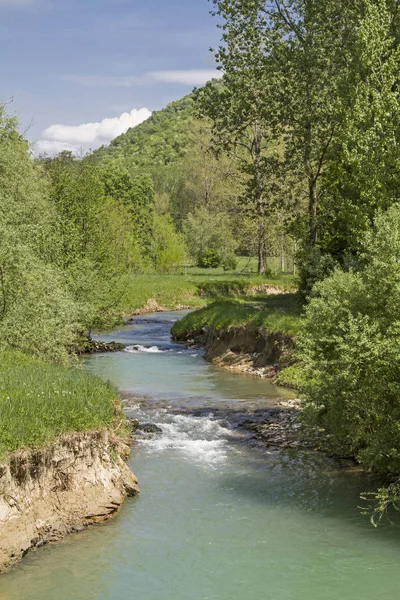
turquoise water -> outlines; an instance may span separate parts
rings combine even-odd
[[[129,500],[114,521],[71,537],[59,544],[39,549],[29,554],[15,571],[0,578],[0,599],[90,600],[396,600],[400,590],[400,528],[388,522],[375,530],[357,508],[359,491],[369,485],[360,474],[344,472],[326,459],[308,453],[267,453],[264,449],[252,447],[215,417],[211,409],[221,406],[245,409],[248,403],[259,406],[269,403],[282,392],[258,379],[237,376],[214,368],[203,361],[199,352],[170,344],[168,333],[169,321],[176,315],[155,316],[122,329],[111,337],[142,346],[142,350],[88,357],[85,368],[115,381],[122,388],[140,396],[129,400],[127,410],[141,420],[156,423],[163,429],[163,434],[155,437],[138,436],[130,463],[140,481],[141,496]],[[210,407],[210,413],[197,416],[191,408]]]

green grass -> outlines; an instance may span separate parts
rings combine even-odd
[[[133,276],[125,291],[124,298],[122,302],[122,310],[128,314],[144,307],[150,299],[154,299],[159,305],[172,310],[182,305],[197,308],[204,306],[216,297],[231,297],[253,295],[258,295],[257,287],[264,285],[272,285],[287,290],[294,290],[293,276],[288,274],[263,277],[253,272],[243,271],[244,267],[248,264],[248,259],[240,258],[238,267],[236,271],[223,271],[222,268],[216,269],[202,269],[195,267],[182,267],[181,273],[173,274],[139,274]]]
[[[280,332],[290,335],[298,335],[301,323],[302,302],[297,293],[268,296],[246,298],[218,299],[207,306],[188,315],[174,325],[172,332],[175,336],[184,338],[199,334],[204,326],[208,325],[218,330],[229,327],[248,326],[274,332]]]
[[[16,352],[0,352],[0,455],[4,456],[8,452],[23,448],[44,446],[62,434],[102,429],[113,426],[116,421],[116,403],[118,396],[116,389],[110,384],[105,383],[96,377],[73,368],[69,369],[59,366],[45,363]]]

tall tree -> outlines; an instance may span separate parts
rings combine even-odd
[[[242,210],[248,215],[252,215],[257,228],[258,270],[260,274],[265,274],[267,263],[266,220],[270,215],[276,202],[276,178],[274,174],[279,164],[279,147],[274,130],[273,113],[268,106],[268,96],[269,85],[267,63],[261,50],[262,40],[257,22],[254,18],[247,23],[248,31],[243,32],[241,19],[239,24],[235,22],[236,14],[225,27],[224,36],[225,43],[216,54],[217,62],[224,71],[223,83],[211,82],[197,93],[197,109],[200,116],[210,119],[212,123],[212,147],[217,155],[224,152],[234,159],[240,172],[244,175],[245,191],[242,197]],[[246,51],[242,51],[242,44],[246,45]],[[246,36],[251,32],[251,37]]]
[[[223,103],[215,123],[219,132],[229,130],[234,136],[235,142],[243,143],[237,136],[251,122],[255,134],[249,143],[254,157],[252,169],[254,193],[259,206],[265,206],[265,187],[275,188],[274,178],[280,178],[280,189],[289,201],[290,197],[289,189],[295,189],[298,205],[307,204],[307,221],[303,240],[308,253],[317,246],[320,234],[319,209],[324,190],[324,176],[333,142],[343,117],[340,100],[349,62],[348,49],[352,42],[357,2],[350,8],[344,0],[328,0],[323,3],[312,0],[275,0],[271,3],[264,0],[213,0],[216,14],[222,18],[222,45],[216,53],[217,62],[224,72],[223,83],[231,100],[230,106]],[[266,139],[266,155],[259,152]],[[211,100],[208,105],[218,108]]]
[[[351,64],[348,70],[348,80],[342,98],[341,110],[345,116],[335,141],[334,153],[327,176],[330,186],[322,217],[325,234],[321,242],[323,251],[338,256],[346,254],[357,259],[365,232],[371,225],[378,209],[387,210],[393,202],[398,202],[400,198],[400,183],[397,175],[400,167],[400,106],[399,83],[400,61],[399,38],[399,3],[391,0],[365,0],[359,14],[359,24],[355,30]]]

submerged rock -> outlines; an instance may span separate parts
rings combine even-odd
[[[132,433],[162,434],[163,430],[158,426],[153,423],[147,422],[149,423],[142,423],[136,418],[131,418],[127,417],[131,428]]]
[[[144,423],[146,424],[141,424],[139,425],[139,429],[145,433],[161,434],[164,431],[161,428],[156,425],[152,423]]]
[[[134,418],[128,418],[129,423],[131,428],[132,434],[140,428],[140,423],[138,419]]]

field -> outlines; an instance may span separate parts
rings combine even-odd
[[[171,310],[184,306],[192,308],[200,308],[205,306],[214,299],[221,297],[237,297],[254,296],[259,294],[261,286],[270,285],[289,291],[295,289],[294,278],[292,274],[273,274],[266,276],[259,276],[256,272],[256,260],[243,257],[238,260],[238,268],[234,271],[224,271],[220,269],[202,269],[191,266],[182,266],[176,274],[139,274],[133,276],[126,287],[125,293],[121,304],[122,311],[126,314],[131,314],[137,310],[143,308],[149,300],[155,300],[160,306]]]

